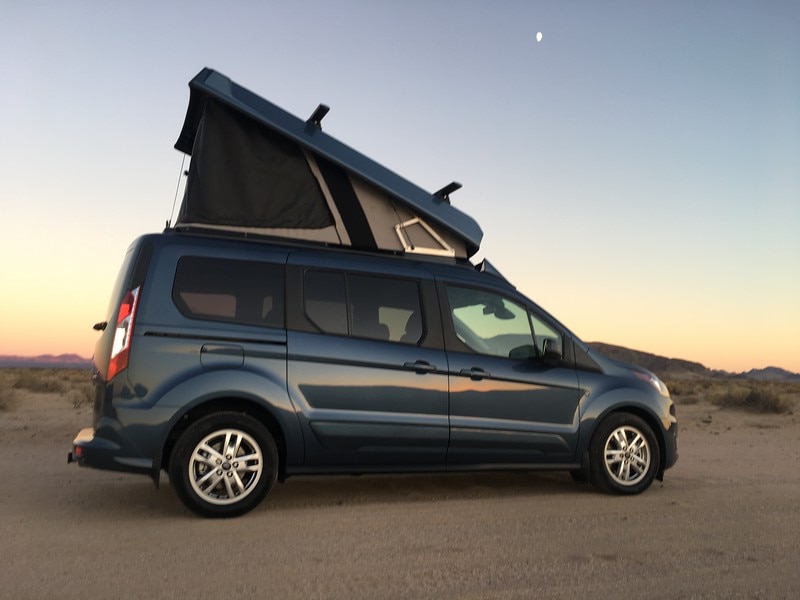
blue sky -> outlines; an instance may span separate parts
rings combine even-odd
[[[0,1],[0,111],[1,206],[5,216],[0,224],[0,354],[92,353],[92,323],[101,319],[125,248],[138,233],[161,230],[171,211],[182,157],[174,148],[188,101],[188,81],[204,66],[212,67],[303,119],[322,101],[333,108],[325,120],[326,131],[426,189],[434,190],[454,179],[465,185],[451,200],[480,222],[485,234],[482,251],[507,277],[583,337],[698,361],[716,369],[741,370],[774,364],[800,372],[800,28],[800,3],[776,1],[365,2],[20,2]]]

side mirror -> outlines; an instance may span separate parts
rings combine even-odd
[[[562,343],[560,338],[546,338],[543,342],[543,359],[548,362],[560,362],[563,357],[563,350]]]
[[[520,360],[535,359],[538,355],[535,345],[531,344],[527,344],[517,347],[513,348],[509,353],[509,358]]]

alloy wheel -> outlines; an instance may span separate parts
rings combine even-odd
[[[195,493],[209,503],[217,505],[227,505],[239,502],[254,490],[264,470],[264,461],[260,446],[252,436],[242,430],[229,428],[215,431],[204,437],[195,447],[189,459],[189,481]]]

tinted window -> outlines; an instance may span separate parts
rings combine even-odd
[[[421,308],[417,283],[413,281],[369,276],[349,275],[348,284],[353,336],[415,344],[419,342],[422,334]]]
[[[304,279],[305,311],[310,321],[322,332],[371,339],[416,344],[422,339],[423,324],[418,285],[415,281],[408,280],[320,271],[307,271]]]
[[[477,353],[503,357],[524,358],[536,355],[531,325],[527,311],[523,306],[507,298],[488,291],[452,286],[447,286],[447,293],[451,316],[457,337],[466,347]]]
[[[283,266],[260,262],[196,257],[183,257],[178,261],[172,296],[174,302],[182,314],[190,318],[227,322],[268,327],[282,327],[284,322],[283,309]]]
[[[531,320],[534,333],[535,344],[537,351],[537,356],[543,356],[545,349],[545,343],[554,340],[561,340],[561,336],[556,330],[533,314],[531,314]]]
[[[346,335],[348,330],[345,283],[344,275],[340,273],[319,271],[310,271],[305,274],[304,283],[305,310],[308,318],[320,331],[327,333]]]

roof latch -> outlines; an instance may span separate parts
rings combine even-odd
[[[449,195],[462,187],[460,183],[454,181],[435,192],[434,192],[433,196],[449,204],[450,204],[450,200]]]
[[[321,121],[329,111],[330,107],[324,104],[320,103],[313,113],[306,121],[307,124],[317,128],[321,129]]]

